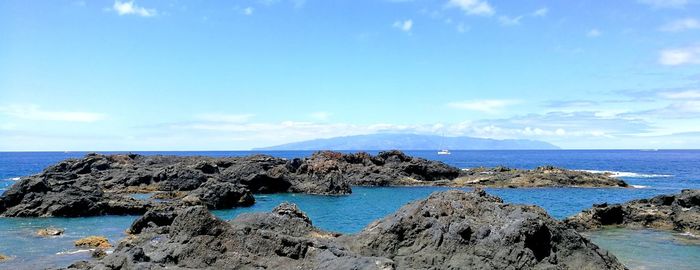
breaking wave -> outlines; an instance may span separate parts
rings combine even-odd
[[[580,170],[587,172],[605,174],[609,174],[613,177],[619,177],[640,178],[660,178],[673,177],[673,175],[661,174],[648,174],[629,172],[612,171],[594,170]]]

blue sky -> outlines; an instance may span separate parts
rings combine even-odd
[[[700,0],[552,1],[440,0],[329,1],[307,0],[195,1],[162,0],[156,1],[32,1],[10,0],[0,2],[0,150],[227,150],[246,149],[308,139],[382,132],[401,132],[494,138],[539,139],[567,148],[700,148]]]

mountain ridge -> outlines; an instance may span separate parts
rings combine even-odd
[[[436,135],[402,134],[398,133],[380,133],[373,134],[346,136],[318,139],[309,140],[252,149],[253,150],[389,150],[393,149],[404,150],[435,150],[439,149],[460,150],[543,150],[560,149],[559,147],[547,142],[535,140],[509,139],[503,140],[462,136],[458,137],[444,137]]]

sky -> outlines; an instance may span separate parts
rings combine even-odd
[[[482,138],[543,140],[568,149],[700,149],[700,0],[541,1],[469,0],[260,0],[219,1],[149,0],[44,1],[0,0],[0,151],[219,150],[241,150],[318,138],[386,132],[478,137]]]

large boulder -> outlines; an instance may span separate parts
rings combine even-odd
[[[105,193],[99,185],[92,181],[82,178],[68,180],[64,179],[54,179],[43,176],[33,176],[23,179],[9,188],[0,198],[0,215],[12,217],[25,217],[46,216],[67,217],[88,216],[112,214],[144,214],[152,202],[141,201],[117,194]]]
[[[432,194],[426,199],[404,206],[395,213],[373,223],[356,235],[349,236],[342,238],[351,250],[365,256],[375,256],[391,258],[395,262],[398,269],[626,269],[610,253],[601,249],[584,237],[551,217],[542,209],[538,207],[503,203],[501,199],[487,194],[483,191],[466,192],[454,190]]]
[[[700,234],[700,190],[689,190],[683,190],[680,194],[670,195],[661,195],[648,199],[635,200],[622,204],[598,204],[575,215],[566,219],[564,222],[569,226],[580,231],[584,231],[598,229],[608,226],[613,226],[635,228],[650,228],[668,230],[673,230],[681,232],[689,232],[695,234]]]

